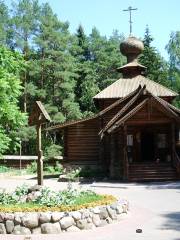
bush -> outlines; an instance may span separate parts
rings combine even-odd
[[[27,173],[37,173],[37,163],[38,162],[34,161],[32,163],[28,165],[26,169]]]
[[[9,171],[11,169],[5,166],[0,166],[0,173],[4,173]]]
[[[53,158],[57,156],[61,156],[62,154],[62,146],[54,144],[51,145],[46,147],[44,154],[45,160],[53,159]]]

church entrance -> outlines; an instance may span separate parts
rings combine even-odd
[[[141,161],[146,162],[154,161],[155,155],[155,140],[154,133],[152,132],[142,132],[141,135]]]

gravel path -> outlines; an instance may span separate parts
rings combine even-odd
[[[120,239],[125,240],[137,240],[141,239],[150,240],[154,239],[163,240],[180,240],[180,182],[170,182],[168,183],[127,184],[121,183],[101,183],[85,184],[79,185],[86,188],[88,187],[100,193],[112,194],[118,197],[127,198],[130,202],[130,213],[118,223],[109,225],[105,227],[99,228],[93,231],[90,230],[73,233],[64,233],[60,235],[35,235],[28,238],[24,236],[4,235],[0,235],[0,240],[53,240],[57,239],[66,240],[109,240],[116,240]],[[0,178],[0,187],[5,187],[9,190],[15,189],[13,188],[24,183],[31,185],[36,184],[36,179],[32,179],[29,177],[21,177],[11,178],[13,177],[6,179]],[[47,179],[43,181],[45,185],[50,187],[55,190],[67,188],[67,183],[61,183],[57,182],[57,179]],[[141,233],[136,233],[136,228],[141,228],[143,232]],[[80,184],[74,183],[75,187]]]

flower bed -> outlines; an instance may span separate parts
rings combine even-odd
[[[124,200],[119,201],[112,196],[106,195],[99,195],[91,191],[87,190],[86,191],[69,189],[68,191],[61,191],[56,193],[47,189],[34,189],[28,190],[24,187],[16,189],[14,193],[9,194],[4,192],[0,194],[0,234],[51,234],[73,231],[79,231],[85,229],[93,229],[96,227],[104,226],[120,219],[123,214],[127,213],[128,209],[128,202]],[[69,203],[60,205],[59,203],[63,201]],[[83,202],[83,195],[87,195],[84,198],[87,202]],[[59,196],[58,200],[51,198]],[[65,197],[66,193],[69,195]],[[17,202],[19,198],[19,204]]]

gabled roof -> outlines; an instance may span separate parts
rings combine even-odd
[[[114,108],[120,104],[121,104],[126,101],[127,101],[133,97],[138,93],[140,89],[142,89],[140,85],[136,90],[127,95],[126,97],[119,99],[109,106],[95,115],[94,116],[83,119],[76,120],[70,121],[68,121],[64,123],[59,124],[49,127],[46,129],[47,131],[52,130],[63,128],[77,124],[85,122],[91,120],[95,119],[102,116],[106,113]]]
[[[168,117],[173,118],[176,122],[180,123],[180,110],[175,107],[164,100],[160,98],[155,96],[148,91],[147,91],[144,86],[144,89],[140,89],[138,93],[118,112],[106,125],[100,132],[101,137],[103,137],[105,133],[110,133],[112,132],[121,126],[128,120],[132,117],[146,105],[148,101],[149,101],[160,108],[163,113]],[[139,102],[138,98],[143,95],[144,95],[140,102]]]
[[[138,76],[131,78],[123,78],[118,80],[103,90],[95,96],[94,95],[94,99],[106,99],[121,98],[125,97],[133,91],[134,91],[138,88],[139,84],[142,88],[145,85],[148,91],[154,95],[160,97],[168,97],[166,96],[175,97],[179,95],[175,92],[165,87],[160,84],[153,81],[141,75],[138,75]]]

